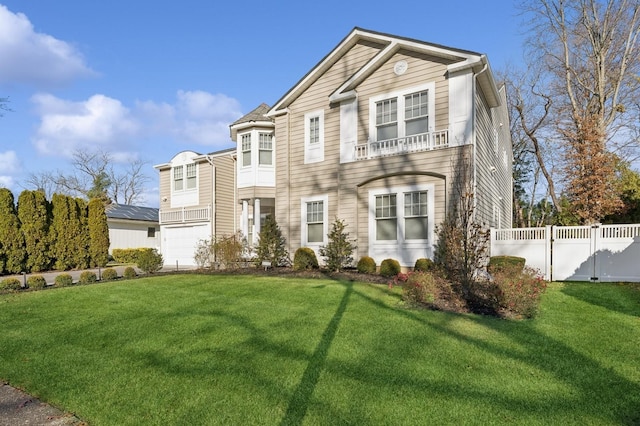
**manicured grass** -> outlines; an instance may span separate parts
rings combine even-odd
[[[267,277],[172,275],[0,296],[0,377],[52,404],[79,416],[91,425],[208,424],[326,425],[349,424],[586,424],[640,424],[640,285],[552,284],[544,296],[540,315],[534,320],[516,322],[485,317],[403,309],[398,288],[328,280],[308,280]]]

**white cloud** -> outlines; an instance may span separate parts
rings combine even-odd
[[[0,171],[6,174],[11,174],[19,172],[21,170],[21,166],[17,155],[15,151],[12,150],[4,152],[0,152]]]
[[[34,27],[26,16],[21,13],[12,13],[5,5],[0,5],[0,70],[0,83],[18,83],[32,85],[39,87],[49,87],[66,83],[76,78],[88,76],[96,74],[86,64],[80,52],[70,44],[46,34],[35,32]]]
[[[41,154],[70,156],[77,149],[98,149],[110,151],[126,150],[139,129],[139,123],[131,117],[129,110],[119,101],[100,94],[94,95],[85,101],[79,102],[66,101],[49,94],[38,94],[31,97],[41,118],[34,141],[35,146]]]
[[[13,177],[9,176],[0,175],[0,188],[7,188],[11,190],[14,184],[14,180]]]
[[[137,106],[140,112],[152,125],[156,132],[170,134],[179,142],[219,147],[227,147],[229,140],[229,125],[242,115],[239,102],[235,99],[222,94],[213,94],[203,91],[178,91],[176,103],[172,105],[165,103],[157,103],[150,101],[138,102]]]

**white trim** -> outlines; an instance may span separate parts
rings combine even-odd
[[[369,127],[370,141],[376,141],[377,130],[376,121],[376,103],[388,99],[397,98],[397,112],[398,138],[405,137],[406,133],[405,124],[405,96],[414,93],[424,91],[428,91],[428,131],[431,132],[434,130],[435,118],[435,82],[431,82],[420,85],[405,88],[401,90],[385,93],[374,96],[369,99]]]
[[[324,110],[318,110],[304,114],[304,127],[305,131],[304,138],[305,143],[304,158],[304,163],[306,164],[324,161]],[[319,118],[319,142],[317,143],[311,144],[310,139],[310,125],[309,123],[312,118]]]
[[[328,194],[321,195],[308,197],[302,197],[300,200],[300,217],[301,239],[301,247],[309,247],[315,250],[317,255],[320,246],[327,244],[328,224]],[[321,201],[323,202],[323,241],[310,243],[308,242],[307,227],[307,223],[306,219],[307,215],[307,203]]]

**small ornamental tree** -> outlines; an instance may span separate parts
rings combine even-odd
[[[101,199],[95,198],[89,202],[88,209],[89,252],[92,266],[104,267],[107,264],[109,256],[109,233],[104,205]]]
[[[52,263],[50,249],[49,229],[51,222],[51,214],[50,205],[42,191],[35,191],[25,190],[19,195],[17,209],[18,213],[18,217],[21,223],[21,231],[24,237],[25,242],[26,256],[27,254],[25,265],[27,272],[41,272],[49,269]]]
[[[10,190],[4,188],[0,188],[0,273],[18,273],[23,270],[26,253],[24,241],[24,237],[20,230],[20,224],[17,213],[13,195]]]
[[[256,249],[256,263],[259,267],[265,261],[271,262],[272,267],[289,265],[289,254],[286,248],[286,241],[273,215],[268,215],[265,220],[260,232],[258,245]]]
[[[352,255],[356,247],[353,240],[349,240],[349,233],[345,231],[347,226],[343,220],[336,218],[332,224],[331,229],[328,235],[328,245],[320,247],[319,251],[320,255],[324,257],[326,266],[328,270],[333,272],[342,270],[352,264],[353,260]]]

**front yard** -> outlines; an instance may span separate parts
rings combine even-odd
[[[404,309],[399,288],[337,280],[224,275],[204,276],[190,274],[164,276],[86,286],[0,295],[0,378],[94,425],[180,424],[598,424],[639,424],[640,418],[640,285],[552,284],[543,298],[540,315],[534,320],[510,321],[490,317]]]

